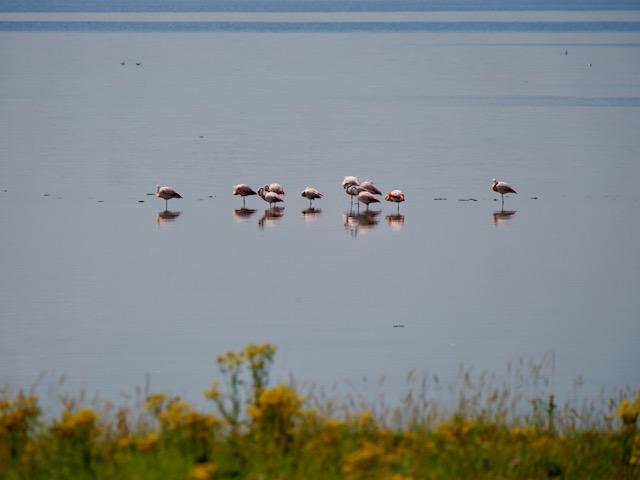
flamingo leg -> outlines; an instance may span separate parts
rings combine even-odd
[[[244,196],[242,197],[243,203],[243,208],[245,208],[245,197]]]
[[[165,199],[165,210],[168,210],[168,199]]]

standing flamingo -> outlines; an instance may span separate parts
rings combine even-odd
[[[492,190],[496,192],[501,194],[502,204],[504,206],[504,194],[509,193],[517,193],[510,185],[503,181],[499,181],[494,178],[492,182]]]
[[[274,203],[283,202],[283,199],[278,196],[279,195],[273,192],[267,191],[266,192],[264,188],[260,188],[257,193],[263,200],[269,203],[270,209]]]
[[[362,181],[359,185],[367,191],[375,195],[381,195],[382,193],[373,183],[373,182],[369,180]]]
[[[317,189],[311,187],[307,187],[301,192],[301,196],[308,199],[310,202],[310,209],[312,205],[312,201],[315,199],[323,198],[323,194],[318,191]]]
[[[367,211],[369,208],[369,204],[372,203],[379,203],[380,201],[370,192],[365,190],[360,192],[357,197],[358,201],[365,204],[367,207]]]
[[[345,176],[341,184],[342,188],[347,188],[350,186],[359,184],[358,178],[354,176]]]
[[[271,192],[280,195],[285,195],[285,192],[283,188],[280,184],[276,183],[272,183],[264,186],[264,190],[267,192]]]
[[[357,197],[361,192],[365,191],[363,188],[356,184],[352,184],[345,187],[345,193],[350,196],[351,202],[351,207],[353,204],[353,197]]]
[[[242,196],[243,202],[243,209],[245,205],[245,197],[247,196],[256,195],[256,193],[249,185],[245,184],[238,184],[233,187],[233,195],[238,195]]]
[[[168,200],[174,198],[182,198],[182,196],[170,186],[164,186],[156,185],[156,190],[155,195],[159,198],[165,199],[165,210],[168,210]]]
[[[405,197],[402,191],[400,190],[392,190],[385,195],[385,200],[397,203],[398,210],[398,214],[399,212],[400,203],[405,201]]]

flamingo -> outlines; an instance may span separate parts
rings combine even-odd
[[[285,195],[285,192],[283,188],[280,184],[276,183],[270,183],[272,184],[265,185],[264,188],[265,191],[274,193],[280,195]]]
[[[392,190],[385,195],[385,200],[386,200],[390,202],[394,202],[398,204],[398,211],[399,213],[399,209],[400,203],[405,201],[405,197],[402,191],[400,190]]]
[[[243,202],[243,209],[245,205],[245,197],[247,196],[256,195],[256,193],[249,185],[245,184],[238,184],[233,187],[233,192],[232,190],[233,195],[238,195],[242,196]]]
[[[310,200],[310,207],[311,209],[313,199],[319,199],[323,197],[323,194],[318,191],[317,189],[311,187],[307,187],[301,192],[301,196]]]
[[[357,197],[361,192],[365,191],[364,189],[357,184],[353,184],[345,187],[345,193],[350,196],[351,201],[351,205],[353,205],[353,197]]]
[[[510,185],[503,181],[499,181],[494,178],[492,182],[492,190],[496,192],[501,194],[502,204],[504,206],[504,194],[509,193],[517,193]]]
[[[267,191],[266,192],[264,188],[260,188],[257,193],[263,200],[269,203],[270,209],[274,203],[283,202],[283,199],[278,196],[279,195],[273,192]]]
[[[360,192],[357,197],[358,201],[365,204],[367,207],[367,211],[369,208],[369,204],[372,203],[379,203],[380,201],[370,192],[365,190]]]
[[[381,195],[382,193],[371,181],[367,180],[363,181],[359,185],[367,191],[375,195]]]
[[[356,176],[345,176],[341,184],[342,188],[347,188],[354,185],[359,185],[359,182]]]
[[[174,198],[182,198],[182,196],[170,186],[164,186],[156,185],[156,189],[155,196],[160,198],[165,199],[165,210],[168,210],[168,200]]]

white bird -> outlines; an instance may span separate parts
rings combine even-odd
[[[307,187],[301,192],[301,196],[308,199],[310,202],[310,208],[312,204],[313,199],[319,199],[323,197],[323,194],[318,191],[317,189],[311,187]]]
[[[283,199],[279,197],[276,193],[268,191],[264,191],[266,190],[264,188],[260,188],[257,193],[263,200],[269,203],[269,204],[271,208],[274,203],[283,202]]]
[[[265,191],[275,193],[281,195],[285,195],[285,192],[283,188],[280,184],[276,183],[272,183],[264,186]]]
[[[358,194],[366,190],[363,189],[363,188],[356,184],[352,185],[350,185],[345,187],[345,193],[350,196],[351,200],[351,205],[353,205],[353,198],[358,196]]]
[[[367,180],[363,181],[359,185],[367,191],[375,195],[381,195],[382,193],[371,181]]]
[[[366,205],[368,210],[370,202],[371,203],[379,203],[380,201],[370,192],[365,190],[360,192],[357,197],[359,202],[360,202]]]
[[[245,205],[245,197],[248,196],[255,195],[257,194],[249,185],[245,184],[238,184],[233,187],[233,192],[232,190],[233,195],[238,195],[242,196],[243,202],[243,208]]]
[[[156,185],[156,190],[155,195],[159,198],[165,199],[165,209],[168,210],[168,200],[174,198],[182,198],[182,196],[170,186],[164,186]]]
[[[385,195],[385,200],[386,200],[390,202],[394,202],[398,204],[398,212],[400,203],[405,201],[405,197],[402,191],[400,190],[392,190]]]
[[[504,194],[511,193],[517,193],[510,185],[503,181],[499,181],[494,178],[492,182],[492,190],[500,194],[502,199],[502,204],[504,204]]]
[[[342,188],[346,188],[353,185],[358,185],[359,183],[357,177],[353,176],[346,176],[343,180],[341,184]]]

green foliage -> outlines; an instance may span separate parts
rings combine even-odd
[[[378,409],[351,401],[341,403],[283,384],[268,386],[269,372],[276,350],[271,344],[249,345],[239,352],[228,352],[217,359],[225,389],[216,382],[204,394],[213,403],[214,411],[202,411],[177,397],[156,393],[146,396],[142,411],[122,407],[113,412],[109,406],[100,411],[68,400],[55,418],[43,419],[36,396],[0,390],[0,479],[14,480],[31,479],[174,479],[197,480],[228,479],[303,479],[388,480],[473,478],[478,479],[640,479],[640,433],[637,425],[640,414],[640,394],[636,392],[610,403],[609,412],[577,411],[573,405],[558,405],[554,395],[531,398],[516,395],[505,387],[493,388],[483,375],[476,378],[466,371],[454,412],[422,392],[410,392],[396,409]]]

